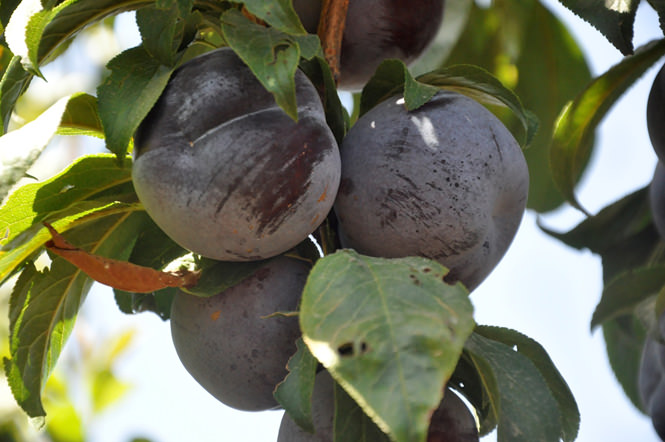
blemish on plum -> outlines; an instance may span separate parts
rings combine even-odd
[[[348,178],[343,178],[340,182],[339,190],[338,191],[343,195],[347,196],[351,194],[353,192],[354,188],[354,184],[352,180]]]
[[[221,310],[218,310],[214,312],[210,315],[211,320],[216,321],[218,320],[221,314]]]
[[[283,133],[275,135],[280,143],[269,150],[270,154],[265,158],[263,167],[267,170],[281,170],[286,168],[291,172],[285,176],[281,174],[277,175],[272,179],[266,179],[262,175],[262,181],[253,183],[251,197],[257,199],[256,207],[253,213],[258,220],[258,232],[274,233],[283,223],[292,211],[292,207],[300,204],[302,195],[306,195],[311,184],[311,176],[315,167],[324,159],[328,151],[319,147],[328,145],[325,133],[310,119],[300,119],[297,130],[292,126],[286,127]],[[257,187],[262,190],[257,197],[256,191]]]

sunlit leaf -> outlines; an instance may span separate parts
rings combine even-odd
[[[4,198],[15,183],[19,181],[33,164],[56,133],[65,133],[73,135],[90,134],[101,135],[101,128],[96,109],[96,98],[86,94],[75,94],[60,99],[37,118],[18,129],[10,132],[0,137],[0,157],[2,161],[2,168],[0,172],[0,198]]]
[[[1,235],[0,246],[0,280],[4,280],[16,267],[20,265],[51,237],[41,222],[45,220],[51,222],[58,231],[62,232],[93,217],[101,217],[140,209],[131,185],[130,167],[119,166],[112,155],[91,155],[80,159],[58,175],[41,183],[32,183],[21,187],[11,194],[0,209],[0,229]]]
[[[6,37],[13,42],[10,46],[16,48],[15,59],[5,73],[0,84],[0,113],[3,124],[1,134],[6,131],[13,108],[19,96],[27,89],[34,72],[57,51],[60,46],[68,41],[80,31],[89,25],[110,15],[139,8],[153,2],[149,0],[66,0],[51,8],[42,5],[40,0],[28,0],[21,3],[22,11],[11,16],[12,37]],[[28,66],[30,73],[23,68],[22,63]],[[29,36],[26,30],[30,23]],[[2,7],[4,8],[5,0],[3,0]]]
[[[384,259],[367,257],[345,249],[320,259],[311,272],[304,290],[299,317],[304,339],[310,350],[381,429],[397,441],[424,441],[427,433],[429,414],[440,404],[444,385],[453,373],[466,339],[473,329],[472,308],[465,289],[460,285],[448,285],[442,280],[449,271],[437,263],[423,258]]]
[[[107,368],[95,372],[91,381],[91,389],[92,405],[93,411],[98,413],[106,409],[117,402],[124,397],[131,387],[128,383],[117,378],[113,371]]]
[[[43,386],[53,369],[65,343],[72,330],[76,316],[92,281],[79,270],[64,260],[55,258],[49,268],[39,272],[32,264],[25,267],[14,288],[10,303],[10,340],[11,358],[4,361],[6,375],[15,399],[30,417],[37,417],[46,415],[40,398]],[[96,222],[87,224],[71,231],[70,239],[75,240],[93,252],[105,256],[121,259],[129,255],[133,243],[142,225],[141,217],[132,217],[131,213],[106,217]]]
[[[563,111],[559,118],[554,131],[550,158],[554,180],[560,191],[573,206],[584,211],[574,193],[575,184],[589,155],[590,140],[597,126],[618,99],[642,74],[665,54],[665,39],[646,44],[637,49],[634,54],[625,58],[602,75],[594,79]]]
[[[21,2],[20,11],[12,16],[6,31],[8,43],[15,54],[22,57],[27,70],[35,73],[39,71],[39,67],[59,46],[90,24],[111,15],[126,11],[132,10],[151,3],[151,0],[64,0],[56,6],[42,5],[41,0],[29,0]]]

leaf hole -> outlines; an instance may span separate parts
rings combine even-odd
[[[451,273],[453,272],[448,272],[443,278],[443,282],[449,285],[455,285],[458,281],[458,279]]]
[[[366,353],[368,351],[368,347],[367,343],[363,341],[355,345],[353,342],[347,342],[340,345],[337,349],[338,353],[340,357],[352,357]]]

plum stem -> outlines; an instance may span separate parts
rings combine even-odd
[[[339,83],[340,71],[340,58],[343,34],[346,22],[346,18],[349,4],[349,0],[323,0],[320,19],[318,29],[318,34],[322,44],[325,58],[330,68],[336,83]]]

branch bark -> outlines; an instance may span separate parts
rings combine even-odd
[[[339,83],[340,73],[340,58],[343,34],[345,26],[347,13],[349,4],[349,0],[323,0],[320,20],[317,32],[321,41],[325,56],[336,83]]]

